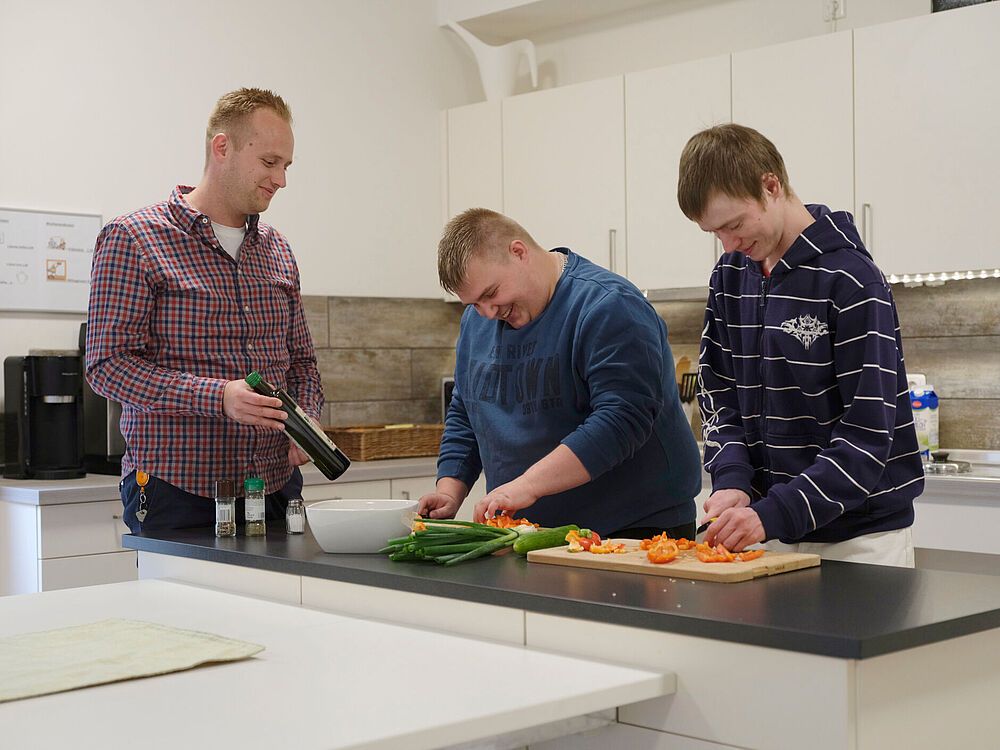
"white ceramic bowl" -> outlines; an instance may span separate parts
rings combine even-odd
[[[332,499],[306,505],[306,514],[309,527],[323,551],[329,553],[374,553],[385,547],[388,539],[408,535],[411,530],[418,506],[418,500],[388,499]]]

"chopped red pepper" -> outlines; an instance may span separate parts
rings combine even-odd
[[[720,544],[715,547],[710,547],[705,543],[700,543],[696,545],[697,555],[702,562],[731,562],[735,560],[733,553],[729,552],[724,545]]]
[[[647,554],[647,558],[650,562],[658,564],[666,563],[676,558],[680,550],[675,540],[665,539],[658,541],[648,548]]]
[[[589,549],[590,552],[596,554],[622,553],[626,552],[624,543],[619,543],[613,544],[609,542],[605,542],[599,545],[597,544],[592,544]]]

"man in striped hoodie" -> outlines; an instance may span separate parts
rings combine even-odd
[[[908,393],[897,314],[889,285],[863,245],[850,213],[803,203],[791,189],[781,155],[769,140],[751,128],[733,124],[710,128],[692,137],[681,154],[677,200],[686,216],[719,238],[725,252],[713,271],[700,348],[699,401],[704,427],[704,462],[714,485],[702,521],[714,518],[704,540],[736,550],[767,540],[769,548],[816,552],[825,558],[913,567],[913,500],[923,490],[923,475]]]

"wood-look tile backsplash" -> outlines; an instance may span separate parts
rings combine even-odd
[[[455,360],[455,347],[463,307],[458,304],[426,299],[361,298],[306,296],[303,302],[316,349],[325,395],[324,424],[334,426],[403,422],[424,423],[441,423],[440,378],[453,375]]]
[[[327,297],[309,296],[304,300],[321,370],[326,398],[325,423],[329,425],[440,421],[440,378],[451,375],[462,305],[435,300]],[[1000,278],[950,282],[938,287],[893,287],[899,314],[907,370],[925,374],[940,398],[941,444],[943,448],[1000,450]],[[657,302],[653,305],[666,322],[675,360],[687,357],[694,371],[705,305],[702,301]],[[695,431],[700,434],[700,420],[695,416]]]

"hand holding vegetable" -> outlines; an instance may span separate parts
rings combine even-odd
[[[514,480],[496,488],[476,504],[473,517],[478,523],[494,516],[498,513],[509,515],[528,507],[538,499],[526,477],[523,475]]]
[[[722,489],[712,493],[703,506],[706,515],[698,521],[699,525],[710,522],[724,511],[730,508],[749,507],[751,499],[746,492],[736,489]]]
[[[443,493],[435,492],[422,496],[419,501],[418,510],[418,514],[429,519],[447,519],[454,518],[461,505],[461,501],[457,501],[452,497]]]
[[[740,507],[727,509],[719,515],[718,519],[710,524],[705,534],[704,540],[709,546],[723,545],[729,550],[738,552],[753,544],[765,541],[766,537],[764,528],[757,513],[751,507]]]
[[[492,517],[500,512],[508,515],[531,505],[539,498],[559,493],[579,486],[591,480],[590,474],[573,452],[565,444],[560,444],[548,454],[529,467],[522,475],[503,485],[496,488],[475,506],[474,519],[479,520]]]
[[[454,518],[461,506],[468,493],[468,488],[462,481],[449,477],[443,477],[436,482],[436,491],[425,495],[420,498],[417,512],[420,516],[433,519],[445,519]]]

